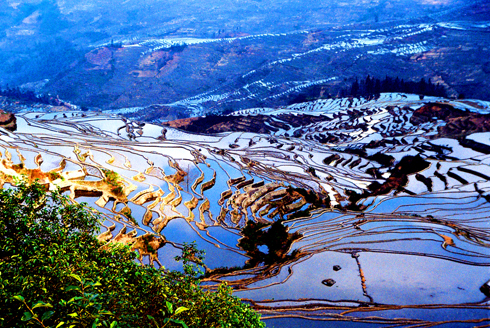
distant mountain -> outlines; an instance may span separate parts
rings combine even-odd
[[[489,63],[488,17],[489,5],[484,1],[423,1],[407,0],[370,2],[355,0],[341,2],[285,0],[280,2],[271,0],[240,2],[230,1],[126,1],[115,7],[112,1],[46,0],[2,2],[0,13],[5,19],[0,24],[0,85],[19,85],[37,92],[49,93],[91,108],[114,109],[129,108],[139,119],[160,120],[259,106],[284,105],[313,86],[320,86],[322,97],[336,94],[355,80],[369,75],[382,79],[385,75],[416,81],[422,78],[443,84],[450,95],[487,99]]]
[[[379,79],[389,76],[411,81],[429,80],[442,86],[449,95],[483,99],[490,99],[490,22],[470,21],[444,22],[425,22],[368,24],[286,34],[268,34],[212,39],[182,38],[153,38],[139,42],[127,42],[122,45],[107,44],[91,51],[69,69],[46,85],[44,90],[89,107],[108,109],[131,108],[130,113],[126,110],[119,111],[137,119],[152,121],[253,107],[287,105],[303,94],[315,97],[337,96],[341,90],[349,87],[356,78],[363,78],[369,75]]]

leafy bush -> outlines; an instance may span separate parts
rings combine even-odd
[[[118,173],[111,170],[103,169],[102,170],[105,176],[105,180],[108,184],[112,186],[117,187],[119,186],[119,183],[120,177]]]
[[[196,272],[184,256],[184,273],[170,272],[140,265],[135,262],[135,253],[129,251],[129,247],[117,246],[101,249],[101,243],[94,237],[99,228],[98,217],[83,205],[72,203],[58,192],[47,194],[44,187],[35,183],[31,185],[20,183],[17,188],[0,190],[0,327],[25,327],[29,326],[48,327],[264,327],[258,315],[247,305],[231,295],[231,289],[224,285],[220,286],[216,292],[204,291],[196,278]]]

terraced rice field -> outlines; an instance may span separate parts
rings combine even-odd
[[[489,325],[489,298],[479,288],[490,279],[490,202],[490,132],[469,130],[461,137],[440,134],[447,121],[436,117],[424,122],[412,119],[416,111],[429,103],[449,104],[455,108],[486,114],[490,111],[489,103],[461,102],[432,98],[421,99],[410,95],[385,94],[376,100],[354,99],[321,100],[279,109],[251,109],[234,115],[269,115],[278,127],[269,134],[231,132],[214,135],[189,134],[172,128],[134,122],[118,116],[87,112],[17,112],[17,131],[12,133],[0,128],[0,183],[6,188],[23,174],[55,188],[59,185],[75,202],[86,202],[104,216],[100,240],[132,244],[140,253],[144,262],[171,269],[179,268],[174,258],[186,242],[196,241],[198,248],[206,250],[206,284],[210,288],[223,281],[234,287],[238,296],[251,301],[271,326],[284,327],[306,326],[319,327],[330,321],[336,326],[464,327]],[[291,124],[283,114],[312,115],[322,118],[308,125]]]

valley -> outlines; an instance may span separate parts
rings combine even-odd
[[[218,291],[225,282],[236,296],[259,312],[268,327],[488,327],[490,323],[490,5],[485,0],[347,0],[340,2],[292,0],[265,0],[251,1],[209,0],[195,1],[127,0],[115,6],[113,1],[49,0],[6,0],[0,8],[0,188],[13,188],[22,180],[37,181],[49,191],[56,190],[100,216],[99,250],[122,244],[137,252],[140,263],[162,269],[156,275],[184,270],[176,258],[187,251],[183,259],[201,268],[200,283],[205,290]],[[172,311],[172,303],[155,304],[155,313],[168,310],[164,323],[181,324],[176,315],[189,309],[180,307]],[[206,254],[202,263],[198,249]]]

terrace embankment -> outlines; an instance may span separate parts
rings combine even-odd
[[[368,186],[368,190],[364,190],[362,194],[359,194],[354,191],[350,190],[348,192],[350,203],[346,208],[353,210],[363,210],[366,208],[362,205],[358,205],[356,201],[371,196],[386,195],[392,191],[401,192],[403,191],[409,193],[404,187],[407,184],[409,175],[422,171],[430,166],[431,164],[418,155],[416,156],[404,156],[401,161],[392,168],[389,171],[390,176],[382,183],[375,181]]]

